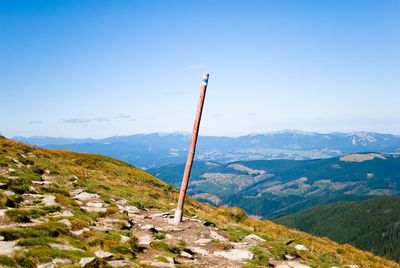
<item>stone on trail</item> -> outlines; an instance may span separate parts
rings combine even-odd
[[[72,234],[78,236],[82,234],[83,232],[90,231],[90,229],[85,227],[83,229],[76,231],[71,231]]]
[[[141,247],[147,247],[151,245],[152,241],[151,237],[147,235],[139,237],[138,238],[138,246]]]
[[[85,206],[81,207],[81,208],[89,212],[106,212],[107,210],[107,208],[103,207],[94,207]]]
[[[205,238],[201,238],[197,240],[194,242],[194,243],[202,245],[204,245],[211,242],[212,240],[213,239]]]
[[[141,261],[140,264],[145,265],[149,265],[155,267],[163,267],[174,268],[175,266],[174,264],[161,262],[147,261]]]
[[[187,252],[183,251],[180,253],[180,256],[186,258],[193,259],[193,255]]]
[[[113,257],[114,255],[113,253],[102,251],[104,250],[96,250],[98,251],[94,252],[95,255],[100,258],[105,259],[109,259]]]
[[[252,259],[254,258],[254,254],[251,252],[247,250],[241,249],[231,249],[233,250],[225,251],[215,251],[213,254],[214,256],[221,257],[231,260],[235,260]]]
[[[275,261],[271,261],[270,264],[271,265],[276,268],[311,268],[310,266],[296,262],[292,261],[286,262]]]
[[[188,248],[188,249],[193,252],[201,255],[206,256],[210,254],[209,251],[205,250],[204,248],[198,247],[192,247]]]

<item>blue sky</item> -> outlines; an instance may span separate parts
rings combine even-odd
[[[156,132],[191,131],[199,92],[202,74],[209,71],[210,77],[200,134],[233,136],[286,129],[298,129],[323,132],[361,130],[400,134],[400,79],[400,1],[394,0],[359,1],[343,0],[288,1],[284,0],[254,1],[101,1],[21,1],[0,1],[0,133],[9,137],[24,136],[101,137]]]

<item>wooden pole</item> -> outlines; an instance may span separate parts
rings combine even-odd
[[[174,219],[175,224],[179,224],[182,220],[183,212],[183,207],[187,189],[191,171],[192,166],[194,158],[197,140],[200,123],[203,107],[207,86],[208,82],[209,74],[205,73],[203,76],[199,99],[195,119],[192,135],[190,147],[184,173],[180,190],[180,193]]]

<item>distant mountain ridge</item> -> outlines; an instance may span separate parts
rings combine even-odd
[[[245,136],[233,137],[199,136],[196,154],[196,160],[203,161],[214,161],[224,163],[243,160],[279,159],[294,159],[299,160],[329,158],[359,152],[400,153],[400,136],[389,134],[384,134],[369,132],[335,133],[324,134],[297,130],[284,130],[262,134],[250,134]],[[43,137],[17,137],[13,139],[44,148],[66,149],[80,152],[97,153],[117,158],[146,169],[174,163],[182,163],[186,161],[190,138],[190,133],[154,133],[150,134],[138,134],[127,136],[117,136],[100,139],[78,139]]]

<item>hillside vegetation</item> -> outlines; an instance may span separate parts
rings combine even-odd
[[[187,218],[181,225],[173,227],[169,223],[170,210],[175,207],[178,191],[170,185],[127,163],[100,155],[77,153],[68,151],[39,149],[0,137],[0,144],[0,233],[4,241],[0,241],[0,266],[17,267],[35,267],[39,264],[54,262],[56,267],[82,267],[78,263],[88,259],[91,263],[83,267],[109,267],[119,261],[131,266],[135,263],[144,267],[156,260],[178,267],[204,267],[204,263],[216,263],[223,267],[232,262],[227,256],[236,257],[231,253],[247,251],[247,260],[235,260],[244,267],[268,267],[289,259],[293,262],[302,263],[311,267],[342,267],[346,264],[356,264],[362,267],[400,267],[397,263],[360,250],[348,244],[340,245],[326,238],[320,238],[267,221],[249,219],[243,211],[237,208],[215,208],[187,197],[184,214]],[[259,235],[255,244],[244,243],[244,237],[250,234]],[[204,239],[203,235],[210,234],[214,231],[214,238],[199,242],[192,239]],[[307,247],[297,249],[298,244]],[[200,246],[193,247],[194,242]],[[143,240],[145,235],[148,243]]]
[[[273,219],[273,221],[284,225],[290,228],[294,228],[315,235],[329,238],[340,243],[350,243],[358,248],[370,251],[382,256],[393,259],[400,262],[400,197],[380,197],[362,201],[350,202],[340,202],[328,205],[317,207],[311,209],[297,214],[280,217]]]
[[[319,205],[327,204],[338,201],[362,200],[376,196],[396,195],[400,193],[400,155],[391,154],[359,153],[345,156],[326,159],[306,160],[266,160],[240,161],[224,164],[213,162],[195,162],[189,192],[192,196],[200,200],[209,202],[215,205],[239,206],[252,215],[257,215],[265,218],[277,215],[295,213]],[[149,169],[148,171],[163,180],[177,187],[179,185],[184,168],[184,164],[173,164],[155,169]]]

